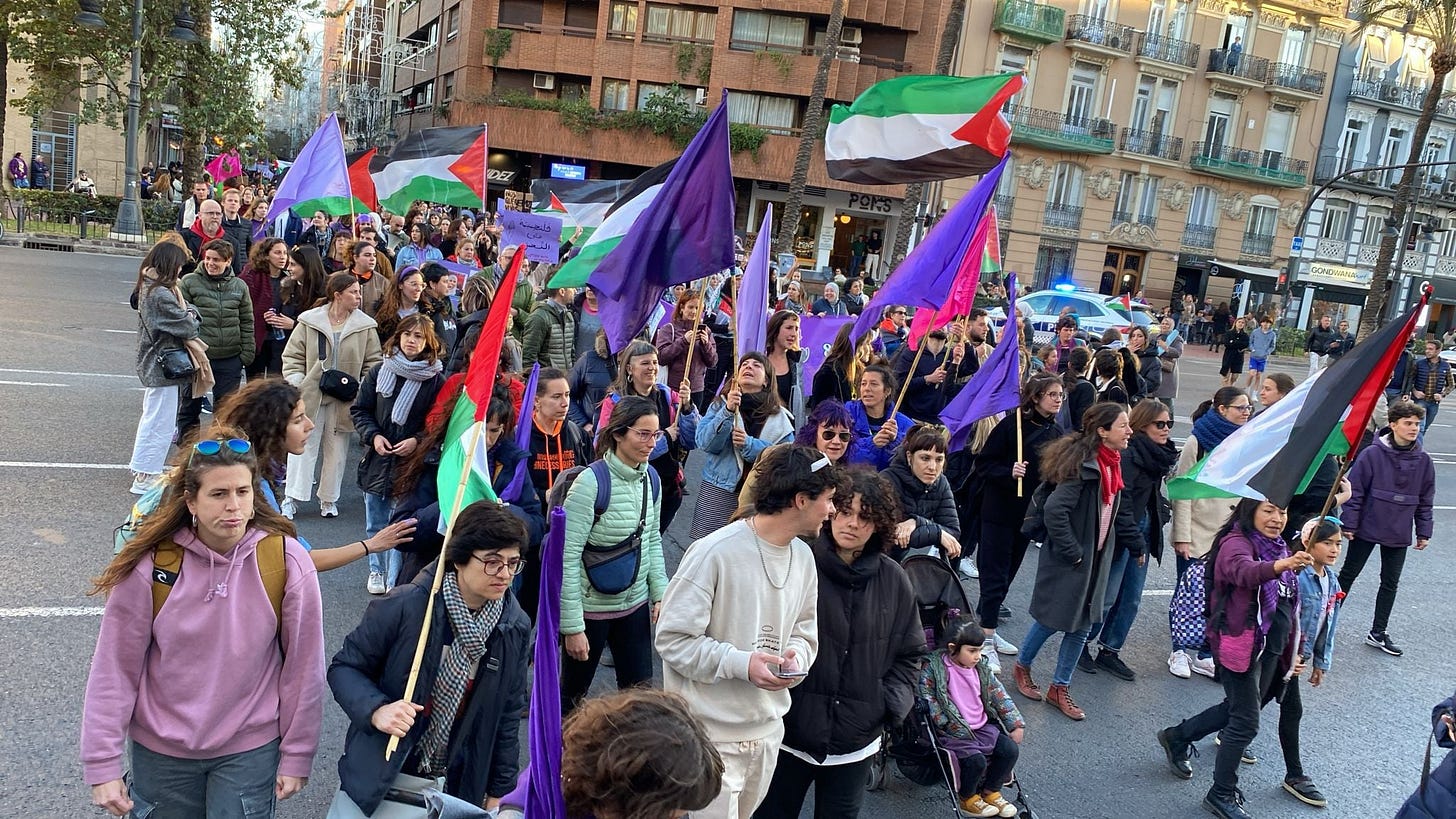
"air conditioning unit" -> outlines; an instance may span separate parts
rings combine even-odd
[[[1448,180],[1441,185],[1442,195],[1449,196],[1456,196],[1456,180]]]
[[[705,105],[707,100],[707,89],[701,88],[695,90],[694,101],[696,105]]]
[[[858,45],[862,43],[862,31],[859,27],[847,26],[843,26],[841,30],[840,43],[846,45]]]
[[[542,73],[534,73],[533,80],[533,88],[540,90],[554,90],[556,78],[554,74]]]
[[[836,59],[846,62],[855,63],[860,63],[861,53],[859,47],[841,46],[836,51]]]

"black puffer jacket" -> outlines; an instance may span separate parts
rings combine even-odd
[[[803,683],[790,690],[792,705],[784,719],[784,745],[818,758],[861,750],[882,733],[884,727],[902,721],[910,711],[922,657],[927,649],[911,582],[897,563],[881,553],[878,536],[871,539],[858,559],[848,565],[838,556],[827,528],[813,546],[819,580],[817,611],[820,652]]]
[[[905,550],[893,545],[889,550],[889,555],[899,561],[909,549],[941,548],[941,535],[944,530],[959,541],[961,534],[959,517],[951,484],[944,474],[928,485],[915,476],[908,463],[906,454],[902,448],[896,452],[889,466],[882,473],[896,488],[906,518],[914,518],[917,524]]]
[[[1146,552],[1161,563],[1164,545],[1163,526],[1171,520],[1171,507],[1163,491],[1163,484],[1178,462],[1178,449],[1171,441],[1159,447],[1145,434],[1138,431],[1133,437],[1128,448],[1122,455],[1121,468],[1125,486],[1121,501],[1140,527],[1144,519],[1150,521],[1145,534]],[[1119,543],[1119,548],[1127,548],[1129,544]]]
[[[364,447],[364,455],[359,465],[357,478],[359,487],[363,492],[390,497],[392,492],[398,456],[378,454],[373,447],[374,436],[383,435],[391,444],[397,444],[409,437],[423,437],[426,417],[444,381],[443,375],[438,373],[431,379],[422,383],[404,424],[394,423],[391,419],[395,401],[405,384],[404,378],[399,379],[393,396],[387,397],[378,394],[377,383],[382,365],[375,365],[361,382],[358,394],[350,409],[350,414]]]

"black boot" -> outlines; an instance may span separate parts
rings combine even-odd
[[[1242,793],[1236,789],[1230,796],[1221,796],[1211,789],[1206,795],[1202,803],[1206,810],[1223,819],[1252,819],[1251,815],[1243,808],[1244,799]]]
[[[1158,742],[1164,750],[1171,769],[1175,776],[1181,779],[1191,779],[1193,774],[1191,758],[1195,750],[1192,744],[1176,738],[1176,729],[1170,727],[1159,731],[1157,735]]]
[[[1097,667],[1094,659],[1085,645],[1082,648],[1081,654],[1076,664],[1076,668],[1084,673],[1093,674],[1097,674]]]

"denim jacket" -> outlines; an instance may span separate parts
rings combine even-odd
[[[1339,582],[1332,567],[1326,567],[1326,575],[1331,581],[1331,592],[1329,598],[1324,597],[1319,578],[1312,570],[1302,571],[1297,574],[1300,597],[1300,612],[1298,657],[1303,658],[1313,658],[1314,666],[1322,671],[1330,670],[1335,637],[1335,630],[1342,603]],[[1327,610],[1328,614],[1322,630],[1315,634],[1321,612]]]
[[[759,437],[749,436],[742,447],[733,447],[732,434],[735,424],[735,415],[727,410],[723,400],[717,399],[709,408],[696,430],[698,443],[707,457],[703,467],[702,480],[718,488],[732,490],[737,487],[740,476],[767,447],[792,440],[794,434],[793,419],[788,411],[781,408],[777,414],[766,421]]]

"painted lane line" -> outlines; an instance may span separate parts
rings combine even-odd
[[[0,385],[40,387],[47,387],[68,388],[74,385],[62,383],[46,382],[37,382],[0,380]]]
[[[88,617],[101,616],[105,610],[103,606],[77,606],[75,607],[34,607],[0,608],[0,619],[19,618],[39,618],[84,616]]]
[[[108,464],[84,463],[50,462],[0,461],[0,468],[27,468],[50,469],[87,469],[110,470],[130,470],[129,464]]]
[[[98,331],[107,333],[135,335],[138,332],[134,330],[118,330],[112,329],[96,328]]]
[[[58,376],[91,377],[96,378],[116,378],[135,379],[138,377],[134,374],[119,374],[84,372],[26,369],[6,368],[0,368],[0,373]]]
[[[1162,597],[1171,597],[1175,591],[1171,589],[1145,589],[1143,592],[1143,596]]]

